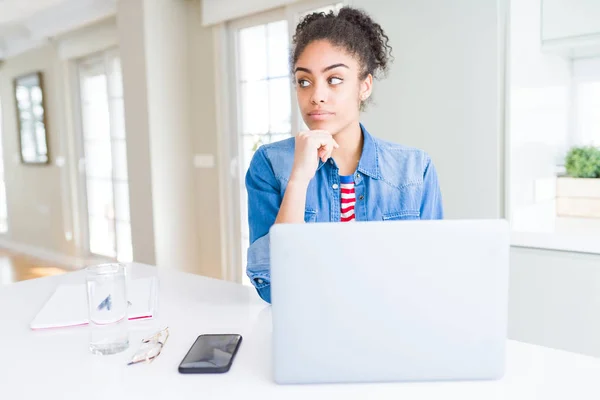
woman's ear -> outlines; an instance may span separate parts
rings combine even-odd
[[[371,94],[372,90],[373,81],[373,77],[371,74],[367,74],[369,75],[361,82],[360,87],[359,94],[361,102],[363,102],[367,100]]]

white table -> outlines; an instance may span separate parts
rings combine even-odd
[[[501,381],[413,383],[280,386],[273,383],[271,365],[271,320],[270,307],[259,299],[252,288],[193,275],[136,264],[130,267],[130,277],[135,278],[158,274],[160,284],[159,313],[157,320],[131,322],[131,348],[126,352],[111,356],[94,356],[87,351],[88,332],[86,327],[66,328],[49,331],[30,331],[29,323],[59,283],[83,283],[83,271],[17,283],[0,288],[0,398],[5,399],[226,399],[453,399],[469,400],[510,399],[600,399],[600,359],[512,341],[507,345],[507,373]],[[197,336],[202,333],[240,333],[244,339],[230,372],[220,375],[181,375],[176,371],[179,363]],[[164,325],[169,325],[171,335],[162,353],[153,363],[130,366],[125,365],[140,339]]]

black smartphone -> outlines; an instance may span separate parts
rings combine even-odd
[[[198,337],[180,364],[178,369],[180,373],[223,373],[229,371],[242,340],[242,336],[237,334],[205,334]]]

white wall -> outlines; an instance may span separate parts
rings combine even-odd
[[[125,94],[145,104],[146,109],[138,109],[140,116],[126,113],[126,118],[144,118],[139,127],[146,128],[139,134],[148,135],[146,140],[149,145],[151,182],[152,213],[145,218],[153,218],[154,228],[155,262],[159,267],[191,271],[198,265],[198,233],[195,225],[196,209],[193,187],[193,171],[191,167],[193,152],[190,132],[191,114],[189,83],[190,75],[188,57],[187,16],[188,6],[187,2],[165,1],[133,1],[118,7],[118,19],[125,46],[120,48],[123,55],[135,49],[126,45],[139,46],[140,55],[135,59],[128,55],[123,59],[125,83],[136,73],[145,74],[145,81]],[[131,33],[143,39],[135,43],[124,38]]]
[[[156,264],[160,267],[188,271],[192,271],[198,266],[198,232],[194,223],[197,211],[193,189],[193,172],[191,165],[193,154],[190,131],[191,111],[189,84],[190,72],[189,68],[187,26],[186,16],[187,6],[186,2],[166,1],[145,1],[143,6],[148,104],[148,122],[150,141],[153,204],[155,231]]]
[[[223,232],[221,209],[224,202],[219,175],[219,166],[223,163],[229,165],[228,160],[220,159],[219,141],[217,124],[217,102],[219,98],[214,92],[215,87],[216,65],[215,39],[213,29],[202,26],[201,22],[203,13],[200,0],[191,2],[188,14],[188,46],[190,75],[191,125],[192,146],[195,154],[211,155],[215,157],[215,166],[211,168],[199,168],[194,170],[194,193],[197,210],[196,217],[196,225],[199,233],[197,244],[199,263],[196,273],[217,278],[227,278],[228,261],[226,257],[227,252],[223,249],[225,232]]]
[[[72,257],[77,256],[77,250],[66,234],[73,231],[64,212],[69,212],[70,205],[65,186],[68,182],[63,171],[64,166],[57,165],[55,160],[66,157],[64,142],[65,131],[62,106],[63,100],[61,89],[62,81],[59,60],[55,49],[50,44],[6,60],[0,68],[0,95],[2,99],[3,143],[9,226],[8,235],[2,235],[2,239],[12,245],[33,247],[45,251]],[[13,90],[13,78],[34,71],[42,71],[47,121],[47,130],[51,164],[40,166],[21,164],[20,155],[16,115],[16,107]]]
[[[387,79],[374,83],[374,103],[362,119],[372,134],[396,142],[425,149],[431,156],[439,173],[446,218],[496,218],[502,216],[503,202],[503,158],[501,124],[503,117],[502,106],[503,35],[499,21],[502,16],[495,0],[463,0],[451,1],[429,0],[416,1],[356,0],[351,3],[369,12],[384,29],[389,38],[396,59]]]
[[[141,181],[134,184],[137,190],[151,200],[151,205],[138,196],[136,203],[132,197],[132,210],[140,219],[145,218],[149,229],[153,229],[154,240],[144,237],[148,246],[153,244],[156,265],[218,278],[222,277],[222,271],[218,168],[195,169],[193,165],[194,154],[213,154],[218,164],[217,152],[216,105],[214,93],[214,42],[211,28],[203,28],[201,24],[201,4],[199,0],[183,2],[175,0],[157,2],[153,0],[132,0],[119,3],[118,10],[119,33],[122,58],[127,129],[135,136],[135,145],[128,147],[130,171],[146,168],[146,174]],[[144,243],[134,242],[134,257]],[[135,210],[136,204],[142,204],[144,208]]]
[[[148,112],[146,63],[145,48],[144,21],[140,2],[134,1],[119,1],[117,15],[118,34],[123,82],[125,126],[127,138],[127,154],[130,196],[130,215],[132,227],[132,238],[133,260],[154,265],[156,261],[155,248],[155,229],[153,216],[153,205]]]

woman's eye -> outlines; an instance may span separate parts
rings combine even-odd
[[[299,81],[298,79],[298,85],[301,87],[305,87],[309,86],[309,82],[308,81],[304,79],[300,79]]]
[[[344,81],[341,79],[336,77],[332,77],[331,79],[330,77],[329,83],[335,85],[342,83]]]

